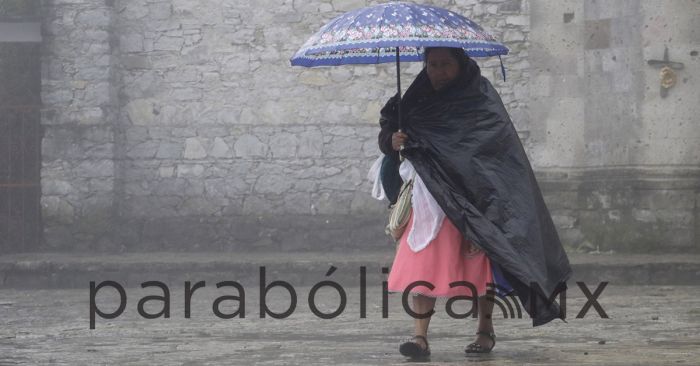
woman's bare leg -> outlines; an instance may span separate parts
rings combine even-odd
[[[487,294],[489,295],[482,296],[478,298],[478,326],[477,331],[481,332],[494,333],[494,329],[492,319],[492,314],[494,305],[493,300],[493,294]],[[482,335],[478,335],[475,342],[486,348],[490,348],[493,347],[493,341],[489,337]]]
[[[434,307],[436,298],[434,298],[421,295],[413,296],[413,311],[418,314],[424,314],[430,312]],[[419,335],[427,338],[427,333],[431,317],[427,317],[422,319],[418,318],[414,319],[415,331],[414,335]],[[422,339],[418,338],[414,340],[424,348],[426,347]]]

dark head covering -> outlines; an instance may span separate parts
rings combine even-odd
[[[447,48],[451,54],[458,62],[460,69],[458,76],[443,88],[438,91],[434,90],[427,75],[427,58],[429,53],[434,50],[439,48],[426,48],[424,52],[424,67],[402,98],[402,109],[408,112],[403,115],[407,116],[410,112],[410,108],[416,104],[418,100],[427,97],[434,96],[438,97],[445,94],[450,93],[456,88],[461,89],[462,94],[469,95],[479,94],[479,86],[481,77],[480,68],[476,62],[467,56],[461,48]]]

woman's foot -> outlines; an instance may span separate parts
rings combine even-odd
[[[465,353],[469,354],[478,353],[490,353],[494,347],[496,342],[495,339],[495,334],[492,332],[480,331],[475,334],[477,334],[477,339],[472,343],[468,345],[465,349]]]
[[[400,353],[404,356],[409,357],[414,360],[426,358],[430,356],[430,351],[428,342],[425,336],[417,335],[402,343],[399,348]]]

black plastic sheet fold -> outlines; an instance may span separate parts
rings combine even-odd
[[[409,137],[402,155],[412,163],[428,189],[448,217],[465,237],[483,249],[490,259],[498,264],[536,326],[560,317],[560,309],[556,301],[550,301],[552,293],[565,288],[565,282],[571,275],[571,268],[521,142],[500,97],[489,81],[480,75],[479,66],[470,58],[463,72],[451,85],[436,92],[431,88],[425,68],[417,77],[401,101],[404,131]],[[382,110],[380,147],[393,158],[397,157],[386,148],[387,136],[397,129],[397,97],[392,97]]]

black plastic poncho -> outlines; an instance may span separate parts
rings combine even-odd
[[[409,137],[402,155],[412,163],[428,189],[447,216],[465,237],[483,249],[491,261],[497,264],[532,318],[534,327],[560,317],[559,304],[548,301],[551,294],[566,287],[565,281],[572,275],[570,266],[520,140],[499,95],[488,80],[481,76],[479,66],[470,58],[458,78],[449,86],[435,92],[430,84],[424,68],[406,92],[402,101],[403,129]],[[396,154],[391,148],[391,133],[398,129],[395,95],[382,110],[379,144],[384,153],[395,158]],[[384,170],[396,169],[389,163]]]

